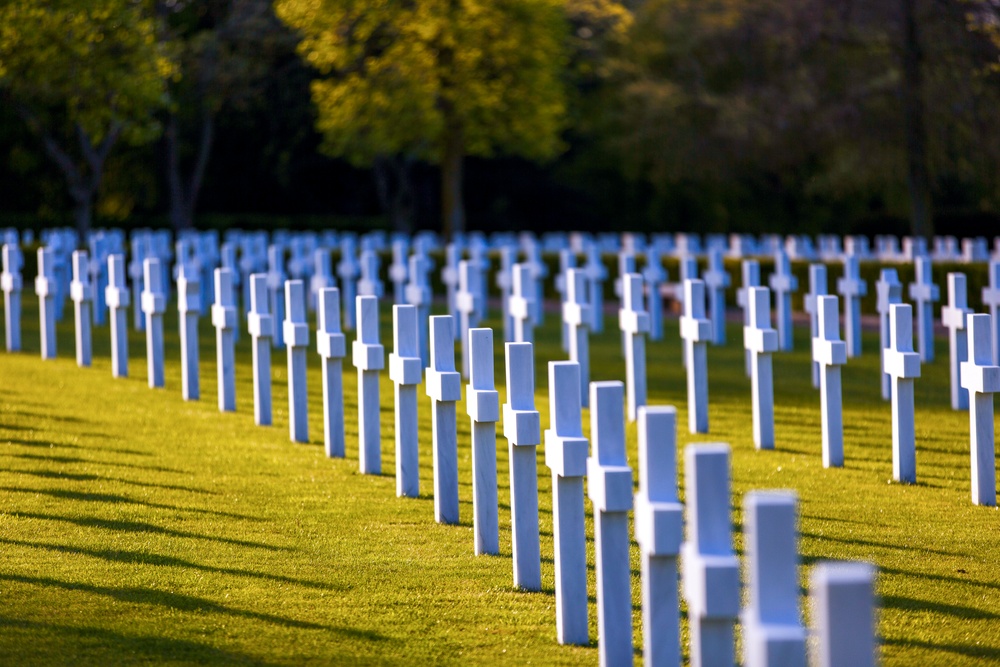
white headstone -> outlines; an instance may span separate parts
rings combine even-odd
[[[317,311],[321,308],[320,297],[320,292],[324,289],[335,286],[335,281],[332,274],[332,265],[330,252],[328,248],[322,247],[316,249],[313,254],[314,271],[310,281],[310,289],[312,309]]]
[[[510,313],[514,321],[514,342],[525,342],[529,343],[533,341],[533,326],[532,322],[533,300],[533,293],[531,271],[527,264],[514,264],[512,272],[513,280],[513,287],[509,302]]]
[[[539,244],[532,242],[525,247],[525,259],[524,264],[530,268],[531,306],[531,322],[534,327],[542,326],[544,318],[544,280],[548,273],[547,266],[541,257],[541,248]]]
[[[683,592],[687,604],[690,633],[690,662],[693,667],[735,664],[733,626],[739,614],[740,598],[740,580],[739,565],[732,548],[730,505],[729,445],[721,444],[689,444],[685,450],[685,479],[687,539],[682,546]]]
[[[428,338],[429,316],[432,297],[431,288],[428,281],[428,274],[431,269],[430,261],[423,253],[418,251],[411,255],[409,259],[409,281],[405,288],[407,304],[416,306],[419,332],[419,348],[422,365],[426,367],[430,362],[430,358]]]
[[[744,531],[749,603],[742,615],[744,663],[747,667],[806,667],[806,633],[801,621],[798,601],[799,593],[798,556],[796,522],[796,497],[794,492],[754,491],[744,496]]]
[[[813,362],[819,370],[821,410],[822,448],[822,458],[824,467],[843,467],[843,437],[841,367],[847,360],[846,345],[840,338],[838,300],[836,296],[820,295],[817,299],[818,333],[812,340],[812,354]]]
[[[749,288],[761,286],[759,262],[755,260],[744,260],[741,265],[742,285],[737,291],[737,303],[743,311],[744,326],[749,326],[750,309]],[[745,353],[745,370],[747,378],[751,376],[751,354],[748,349]]]
[[[252,339],[253,387],[255,424],[261,426],[272,425],[271,377],[271,339],[274,334],[275,326],[273,316],[270,312],[268,294],[269,290],[267,274],[257,273],[249,276],[250,292],[250,310],[247,317],[248,331]]]
[[[131,282],[133,309],[133,326],[136,331],[145,331],[145,318],[141,306],[141,294],[143,287],[143,262],[151,253],[151,240],[147,231],[137,230],[132,233],[130,244],[131,250],[128,271]]]
[[[373,295],[357,295],[356,300],[357,339],[352,344],[353,363],[358,372],[358,391],[359,470],[362,474],[381,475],[381,453],[379,372],[384,366],[384,349],[379,340],[379,321],[378,298]]]
[[[343,359],[346,355],[346,339],[341,330],[340,319],[341,310],[339,289],[335,287],[325,287],[319,290],[318,298],[317,339],[317,350],[322,360],[323,412],[324,418],[324,442],[325,452],[328,457],[342,458],[346,456],[344,417],[343,384]],[[416,348],[416,323],[414,318],[412,345]],[[412,401],[415,421],[416,398],[414,388]],[[397,426],[397,439],[400,432]]]
[[[967,409],[969,405],[967,390],[961,386],[960,377],[961,363],[968,359],[968,344],[966,326],[966,318],[971,312],[967,305],[966,274],[958,273],[948,273],[947,279],[948,297],[948,304],[941,309],[941,322],[949,331],[951,407],[955,410]]]
[[[108,257],[109,269],[109,284],[106,289],[105,299],[110,311],[109,315],[111,338],[112,376],[124,378],[128,376],[128,345],[127,312],[130,297],[129,290],[126,284],[126,274],[124,256],[120,254],[113,254]]]
[[[462,253],[462,247],[455,243],[449,243],[445,249],[445,263],[441,270],[441,280],[446,289],[446,297],[448,314],[458,320],[457,302],[456,297],[460,280],[459,269]],[[460,339],[460,331],[456,328],[456,340]]]
[[[792,273],[788,255],[780,249],[775,255],[775,269],[769,280],[769,285],[775,296],[777,329],[779,349],[788,351],[793,349],[792,302],[792,294],[798,290],[798,282],[796,276]]]
[[[366,250],[362,252],[360,260],[361,276],[357,283],[357,295],[372,296],[379,298],[383,297],[384,286],[379,276],[380,266],[378,254],[373,250]]]
[[[496,275],[495,281],[501,295],[501,314],[503,326],[503,340],[507,342],[513,340],[514,324],[509,305],[513,284],[512,270],[517,258],[517,248],[510,245],[504,245],[499,248],[500,256],[500,268]]]
[[[563,321],[569,326],[569,358],[579,365],[581,405],[589,407],[589,329],[591,321],[590,306],[586,295],[587,277],[584,269],[569,269],[567,273],[567,297],[563,305]]]
[[[661,261],[659,249],[654,245],[650,245],[646,251],[646,265],[642,272],[648,295],[648,308],[650,323],[649,335],[651,340],[656,341],[663,340],[663,298],[661,292],[661,285],[669,279],[668,274]]]
[[[340,252],[340,259],[337,265],[337,274],[340,279],[340,287],[343,299],[343,316],[342,324],[345,331],[353,331],[355,327],[355,298],[357,294],[357,280],[360,270],[356,255],[357,249],[355,237],[347,235],[341,239]]]
[[[201,290],[199,280],[199,272],[189,263],[180,263],[177,281],[177,296],[180,336],[182,396],[185,400],[198,400],[200,396],[199,351],[198,320],[201,309]]]
[[[726,313],[725,292],[730,283],[730,277],[724,266],[723,255],[721,249],[711,249],[708,254],[708,269],[704,272],[703,277],[708,295],[709,313],[713,331],[712,342],[716,345],[724,345],[726,341]]]
[[[92,357],[91,324],[91,316],[94,305],[94,288],[90,281],[88,257],[86,251],[73,251],[72,255],[73,271],[73,279],[70,285],[70,292],[74,307],[76,359],[79,367],[91,367]]]
[[[634,273],[623,275],[623,289],[622,308],[619,313],[619,321],[625,344],[627,403],[627,414],[629,421],[636,421],[638,408],[646,404],[646,368],[645,335],[649,330],[649,316],[643,306],[643,280],[641,275]]]
[[[454,353],[453,317],[449,316],[431,316],[430,323],[431,362],[425,377],[426,393],[432,400],[432,423],[435,520],[439,523],[456,524],[459,520],[456,405],[461,393],[461,377],[455,370]]]
[[[632,472],[626,461],[623,404],[624,387],[621,382],[592,382],[591,387],[591,434],[593,442],[592,454],[587,460],[588,494],[593,504],[598,621],[598,644],[600,665],[631,665],[633,660],[628,520],[628,512],[633,508],[632,485]]]
[[[142,308],[146,318],[147,362],[149,388],[160,388],[164,386],[164,360],[163,317],[166,307],[166,300],[163,288],[164,280],[164,274],[159,259],[154,257],[144,260],[144,289],[142,293]]]
[[[236,410],[235,382],[235,346],[234,333],[237,327],[237,312],[234,286],[232,282],[234,273],[231,269],[218,268],[214,270],[215,293],[215,302],[212,307],[212,321],[216,331],[218,403],[220,411],[231,412]]]
[[[926,363],[934,360],[934,326],[933,303],[940,299],[940,291],[937,285],[933,282],[931,258],[924,256],[918,256],[913,259],[915,274],[915,281],[909,284],[909,298],[914,301],[918,319],[917,333],[918,345],[918,351],[922,362]]]
[[[995,259],[989,262],[989,285],[982,287],[982,301],[992,319],[992,332],[993,344],[992,357],[994,365],[1000,365],[1000,259]]]
[[[392,246],[392,262],[389,267],[389,279],[393,286],[393,294],[394,304],[406,304],[405,288],[408,277],[408,264],[407,259],[409,243],[404,239],[398,239],[393,241]]]
[[[890,347],[883,351],[883,370],[890,378],[893,384],[891,388],[893,439],[893,476],[896,481],[916,484],[914,406],[914,379],[920,377],[920,364],[919,355],[913,351],[912,338],[912,312],[909,304],[893,304],[890,313]]]
[[[607,270],[604,265],[600,245],[593,243],[588,246],[587,253],[587,262],[585,266],[589,283],[588,290],[591,308],[591,331],[598,334],[603,332],[603,285],[607,275]]]
[[[5,243],[2,248],[2,273],[0,273],[0,287],[4,293],[5,309],[5,338],[6,350],[10,352],[21,351],[21,293],[23,289],[23,283],[20,264],[20,252],[15,244]]]
[[[762,287],[750,288],[750,324],[744,333],[744,343],[748,351],[752,352],[752,366],[751,370],[752,394],[753,439],[757,449],[773,449],[775,445],[774,428],[774,411],[772,353],[778,350],[778,333],[771,327],[770,308],[770,289]]]
[[[557,633],[559,644],[585,645],[589,644],[586,542],[583,480],[586,474],[588,443],[582,432],[581,398],[576,390],[580,383],[580,371],[578,363],[570,362],[549,362],[549,389],[550,427],[545,432],[545,460],[552,473],[553,503],[552,501]]]
[[[880,318],[880,346],[882,366],[884,361],[885,350],[890,346],[890,332],[889,313],[892,305],[902,303],[902,287],[895,269],[882,269],[876,285],[877,293],[877,308]],[[891,387],[889,375],[884,371],[880,374],[882,398],[887,401],[891,396]]]
[[[705,316],[705,302],[704,283],[700,280],[688,280],[684,282],[685,298],[684,304],[685,314],[680,318],[681,336],[684,342],[688,360],[687,375],[688,418],[690,433],[707,433],[709,428],[708,400],[707,342],[711,336],[711,325]],[[752,300],[748,294],[748,313],[752,308]]]
[[[477,555],[499,553],[498,494],[497,485],[496,434],[496,423],[500,418],[498,394],[494,387],[494,364],[493,331],[488,328],[475,328],[468,331],[468,347],[470,351],[471,377],[466,394],[467,410],[471,423],[473,486],[474,550]]]
[[[473,263],[468,260],[461,260],[458,268],[459,278],[459,288],[455,295],[456,307],[458,314],[462,359],[462,377],[468,380],[470,369],[470,341],[468,333],[472,328],[476,315],[480,275]]]
[[[858,256],[848,255],[844,259],[844,274],[837,282],[837,289],[844,302],[845,336],[848,358],[860,357],[862,350],[861,327],[861,298],[867,295],[867,282],[860,277],[860,266]]]
[[[35,292],[39,299],[41,355],[42,359],[56,359],[56,317],[57,283],[55,275],[55,254],[51,248],[47,246],[38,248],[37,255],[38,272],[35,282]]]
[[[645,665],[679,665],[681,656],[679,630],[680,622],[677,561],[683,536],[683,508],[677,496],[676,443],[676,410],[672,407],[645,407],[639,409],[638,428],[639,489],[634,498],[635,537],[641,551],[642,593],[642,610]]]
[[[269,302],[269,308],[273,315],[275,322],[282,322],[286,319],[285,288],[286,277],[284,267],[284,248],[276,243],[267,247],[267,279]],[[271,339],[273,347],[280,348],[285,346],[283,327],[276,326]]]
[[[308,403],[306,354],[309,343],[309,330],[306,321],[305,290],[303,280],[290,280],[285,282],[286,317],[283,323],[283,336],[287,351],[289,415],[290,438],[292,442],[308,442]]]
[[[969,393],[972,494],[973,505],[996,506],[995,451],[994,416],[993,394],[1000,391],[1000,367],[993,362],[993,324],[990,314],[970,314],[967,320],[970,343],[970,359],[961,364],[962,385]]]
[[[820,562],[813,568],[810,585],[815,642],[812,663],[818,667],[872,667],[876,665],[874,569],[870,564],[859,562]]]

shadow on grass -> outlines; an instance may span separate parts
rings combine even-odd
[[[7,634],[14,630],[26,630],[25,640],[33,642],[47,633],[54,633],[65,637],[66,641],[79,648],[91,644],[98,644],[102,650],[101,661],[107,664],[127,664],[137,662],[157,663],[178,660],[189,660],[197,663],[219,665],[255,665],[266,667],[271,664],[247,654],[229,651],[189,640],[146,635],[129,635],[98,627],[82,627],[34,621],[0,616],[0,625],[7,629]]]
[[[843,544],[869,547],[875,549],[889,549],[905,551],[917,553],[932,553],[937,555],[953,557],[963,557],[965,554],[929,548],[924,546],[902,545],[898,545],[885,542],[876,542],[868,540],[842,538],[811,532],[802,531],[800,535],[802,539],[812,539],[830,541]]]
[[[36,577],[6,573],[0,575],[0,580],[57,588],[68,591],[82,592],[109,597],[120,602],[154,605],[185,612],[200,612],[217,614],[259,621],[290,628],[324,630],[340,632],[366,640],[378,640],[386,638],[376,632],[334,628],[321,624],[229,607],[204,598],[148,588],[100,586],[92,584],[67,582],[47,577]]]
[[[253,521],[262,521],[263,519],[246,515],[199,508],[185,507],[143,501],[116,494],[112,494],[76,491],[61,489],[42,489],[0,486],[0,491],[44,495],[61,500],[118,504],[140,505],[146,507],[181,512],[191,512],[207,514],[235,519]]]
[[[7,544],[13,546],[38,549],[61,553],[82,555],[103,560],[110,563],[117,563],[154,566],[187,568],[205,572],[257,579],[296,585],[318,590],[333,591],[342,591],[346,589],[342,586],[335,586],[327,583],[301,579],[286,576],[233,568],[227,568],[201,564],[175,557],[159,554],[134,551],[109,549],[90,549],[82,547],[0,538],[0,544]]]
[[[13,515],[24,518],[70,523],[85,528],[99,528],[118,532],[158,534],[172,537],[196,539],[223,543],[250,548],[257,548],[272,551],[294,551],[292,547],[284,547],[231,538],[204,535],[196,533],[165,528],[145,522],[103,519],[95,517],[72,517],[17,511],[12,511]]]
[[[55,463],[74,464],[88,464],[105,465],[137,469],[157,472],[161,472],[181,474],[187,474],[188,471],[157,466],[149,466],[117,462],[118,461],[103,461],[63,456],[49,456],[36,454],[22,453],[15,454],[6,454],[7,457],[29,460],[46,461]]]
[[[208,495],[220,495],[219,492],[181,485],[159,484],[147,481],[138,481],[121,478],[109,477],[88,473],[72,473],[49,470],[10,470],[11,474],[28,475],[48,479],[62,479],[72,481],[102,481],[132,485]]]
[[[887,595],[880,598],[882,608],[890,608],[905,612],[929,612],[964,619],[980,619],[993,620],[1000,619],[1000,614],[993,611],[959,605],[949,604],[899,596]]]
[[[988,658],[994,660],[1000,660],[1000,648],[975,645],[945,644],[909,639],[882,638],[882,644],[903,647],[917,647],[932,651],[941,651],[976,658]]]

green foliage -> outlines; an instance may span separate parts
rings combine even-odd
[[[318,113],[317,127],[325,138],[324,148],[333,155],[345,156],[356,164],[369,165],[378,154],[410,154],[433,161],[440,161],[449,132],[461,133],[466,155],[514,154],[536,159],[552,157],[562,149],[559,135],[564,125],[566,98],[562,77],[567,58],[567,27],[562,5],[556,0],[416,0],[412,2],[357,2],[349,0],[277,0],[277,15],[303,35],[299,53],[320,75],[311,88]]]

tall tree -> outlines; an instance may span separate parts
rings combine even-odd
[[[135,146],[155,139],[161,129],[154,112],[167,103],[166,81],[176,72],[168,46],[157,42],[155,20],[145,3],[128,0],[14,0],[0,7],[0,91],[40,141],[46,155],[54,162],[66,180],[78,231],[83,235],[90,228],[94,200],[99,191],[108,155],[121,140]]]
[[[566,112],[565,79],[567,22],[563,5],[557,0],[419,0],[372,3],[355,0],[276,0],[277,15],[303,35],[299,53],[320,75],[311,88],[318,115],[317,127],[324,136],[326,152],[365,167],[382,158],[397,156],[429,160],[441,166],[442,229],[447,236],[464,230],[463,161],[466,156],[487,156],[503,153],[541,160],[555,155],[563,148],[560,139]]]

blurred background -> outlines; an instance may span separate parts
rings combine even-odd
[[[0,0],[0,226],[157,226],[435,229],[554,229],[731,232],[993,235],[1000,225],[1000,0],[441,0]]]

